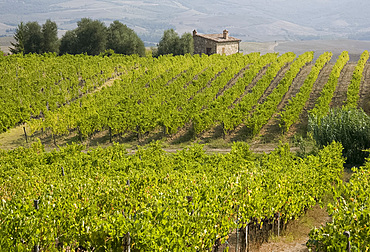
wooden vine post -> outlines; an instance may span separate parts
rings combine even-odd
[[[351,252],[351,248],[350,239],[349,240],[350,236],[350,231],[346,231],[343,233],[347,238],[347,245],[346,250],[347,252]]]
[[[23,129],[26,141],[27,144],[28,142],[28,138],[25,126],[24,125]]]
[[[124,245],[124,250],[122,251],[126,252],[130,252],[131,246],[131,239],[129,231],[125,236],[124,238],[124,242],[123,247]]]

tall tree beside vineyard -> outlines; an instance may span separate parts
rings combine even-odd
[[[42,46],[42,51],[45,52],[58,52],[59,50],[58,38],[57,33],[57,27],[56,23],[51,21],[52,20],[48,20],[43,24],[42,29],[42,35],[43,39]]]
[[[179,55],[180,45],[180,38],[176,32],[175,33],[174,29],[168,29],[170,30],[165,30],[163,35],[158,45],[158,55],[164,55],[168,54]]]
[[[60,48],[60,54],[73,54],[86,53],[89,55],[98,55],[106,50],[107,40],[107,29],[104,23],[98,20],[93,20],[89,18],[83,18],[77,22],[78,27],[72,31],[68,31],[62,38]]]
[[[25,26],[23,22],[21,22],[16,29],[16,31],[14,35],[14,38],[16,42],[11,42],[12,47],[9,48],[11,53],[15,54],[24,52],[24,41],[26,30]]]
[[[67,31],[61,39],[60,43],[59,52],[61,54],[78,54],[78,50],[77,45],[78,45],[78,41],[75,30],[69,30],[71,31]]]
[[[36,22],[28,22],[25,27],[26,27],[25,39],[24,46],[24,53],[42,53],[42,47],[43,35],[41,30],[41,26]]]
[[[36,22],[29,22],[25,24],[22,21],[17,27],[15,35],[14,34],[15,43],[11,43],[13,47],[9,49],[13,53],[33,53],[54,52],[58,52],[58,46],[57,27],[56,23],[49,20],[48,19],[42,27]]]
[[[86,53],[89,55],[97,55],[105,51],[106,47],[107,39],[107,29],[104,23],[98,20],[93,20],[89,18],[82,18],[77,24],[78,26],[75,31],[76,33],[78,44],[77,43],[78,52],[82,53]]]
[[[193,37],[191,33],[185,33],[181,36],[180,41],[180,45],[182,52],[182,54],[189,54],[193,55],[194,51],[194,46]]]
[[[145,56],[145,47],[143,42],[133,30],[127,27],[127,26],[116,20],[108,26],[107,35],[108,33],[107,40],[107,49],[112,49],[115,53],[122,54],[126,55],[137,54],[141,56]]]
[[[194,50],[193,41],[193,39],[190,33],[184,33],[180,39],[179,35],[172,29],[168,29],[170,30],[165,30],[163,36],[160,41],[158,45],[158,55],[167,55],[165,54],[182,55],[188,53],[193,54]]]

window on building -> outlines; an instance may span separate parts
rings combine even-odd
[[[206,48],[206,53],[207,55],[211,55],[212,52],[211,48]]]

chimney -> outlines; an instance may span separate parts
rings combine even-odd
[[[193,30],[193,37],[197,35],[197,31],[195,30]]]
[[[228,32],[226,29],[223,31],[223,39],[226,39],[226,41],[229,37]]]

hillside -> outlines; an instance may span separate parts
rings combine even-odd
[[[327,82],[337,58],[333,58],[321,69],[306,103],[300,114],[300,119],[291,126],[288,132],[282,133],[280,113],[285,110],[289,100],[296,96],[312,69],[315,61],[310,61],[298,68],[297,74],[287,88],[275,102],[276,109],[271,110],[271,117],[258,129],[257,134],[251,133],[250,122],[264,105],[280,88],[287,73],[291,71],[298,58],[292,63],[293,58],[287,58],[272,72],[276,56],[266,55],[260,58],[255,54],[243,56],[232,56],[236,60],[233,67],[230,61],[222,57],[199,58],[199,66],[192,66],[193,58],[162,58],[155,69],[143,73],[144,68],[130,69],[130,63],[120,70],[114,62],[102,66],[103,61],[96,57],[87,58],[90,67],[92,76],[84,75],[86,79],[81,81],[81,76],[76,79],[80,84],[67,92],[69,98],[58,95],[62,100],[53,105],[51,101],[46,102],[46,108],[55,112],[46,112],[44,105],[36,109],[40,114],[28,123],[35,132],[31,137],[31,142],[40,137],[42,142],[51,148],[71,142],[81,141],[90,146],[101,145],[109,145],[110,140],[123,143],[133,147],[161,139],[170,148],[177,148],[195,141],[208,144],[210,148],[228,148],[233,141],[247,141],[255,151],[268,151],[274,148],[279,141],[293,141],[295,135],[306,136],[307,112],[314,107],[323,88]],[[346,100],[348,86],[352,78],[352,74],[357,63],[354,61],[346,63],[340,75],[330,106],[339,108]],[[0,135],[2,148],[9,149],[25,144],[23,128],[17,127]],[[359,92],[359,106],[370,114],[369,92],[370,64],[366,63]],[[261,94],[254,106],[247,113],[239,110],[248,103],[249,97],[256,96],[259,89]],[[109,127],[104,125],[104,117],[119,119],[118,124],[111,122]],[[133,78],[129,75],[134,73],[137,84],[131,86],[123,83]],[[97,84],[94,71],[104,72]],[[136,92],[138,83],[143,83],[145,92]],[[78,107],[86,108],[84,113],[70,118],[71,114],[80,113]],[[116,77],[105,83],[105,78],[112,75]],[[130,98],[115,95],[115,93],[129,95]],[[267,89],[262,89],[262,83],[266,83]],[[90,64],[97,64],[95,71]],[[36,71],[35,82],[40,76]],[[195,109],[194,114],[184,115]],[[140,63],[145,65],[146,58]],[[120,62],[119,57],[113,61]],[[231,124],[230,119],[237,120]],[[80,125],[76,130],[75,123]],[[42,123],[38,117],[44,118]],[[243,84],[246,80],[250,84]],[[78,96],[73,98],[74,92]],[[66,120],[71,122],[65,125]],[[60,91],[64,92],[62,85]],[[261,61],[264,57],[266,61]],[[58,120],[53,122],[48,120]],[[236,118],[240,115],[241,119]]]
[[[178,33],[189,32],[195,29],[202,33],[218,33],[227,27],[234,37],[238,37],[244,41],[304,40],[321,39],[334,39],[347,38],[366,40],[370,40],[369,31],[370,22],[366,18],[370,3],[364,0],[358,1],[354,4],[348,0],[335,1],[331,0],[323,1],[315,0],[311,1],[281,0],[256,0],[245,2],[233,0],[222,1],[218,0],[204,0],[200,1],[176,0],[147,1],[105,0],[75,1],[63,0],[43,1],[45,0],[17,1],[0,1],[0,35],[11,35],[19,22],[37,21],[43,24],[46,19],[51,19],[57,23],[61,35],[67,30],[74,29],[78,20],[85,17],[102,20],[108,24],[114,20],[118,20],[126,24],[137,32],[142,39],[149,45],[155,45],[159,40],[165,29],[174,28]]]
[[[348,201],[357,204],[357,194],[346,198],[338,198],[342,184],[352,173],[344,174],[342,146],[334,142],[313,154],[297,155],[293,152],[311,147],[306,139],[308,114],[319,116],[328,112],[329,107],[352,106],[361,107],[370,115],[370,72],[369,53],[365,50],[360,56],[343,51],[338,55],[332,52],[295,54],[259,53],[223,55],[141,57],[117,55],[106,56],[70,55],[12,55],[0,57],[0,129],[6,133],[0,133],[0,180],[3,185],[0,216],[3,221],[1,231],[1,248],[28,248],[48,250],[56,247],[77,250],[102,246],[120,250],[124,245],[139,250],[161,250],[168,247],[184,250],[208,251],[212,248],[236,250],[248,241],[249,251],[307,251],[308,233],[316,227],[321,227],[323,232],[332,226],[323,223],[331,221],[331,214],[319,207],[337,200],[343,214],[348,215]],[[348,227],[336,222],[332,232],[338,233],[337,251],[342,251],[346,244],[342,234]],[[368,172],[353,170],[358,184],[368,189]],[[348,221],[353,230],[368,232],[368,223]],[[311,233],[309,237],[327,240],[332,237]],[[290,148],[288,144],[296,141],[300,142],[300,147]],[[363,200],[368,201],[367,193],[363,193]],[[367,175],[360,181],[356,175]],[[20,223],[16,231],[12,223]],[[30,229],[39,230],[36,236]],[[211,155],[219,152],[226,155]],[[355,211],[352,219],[358,218]]]

